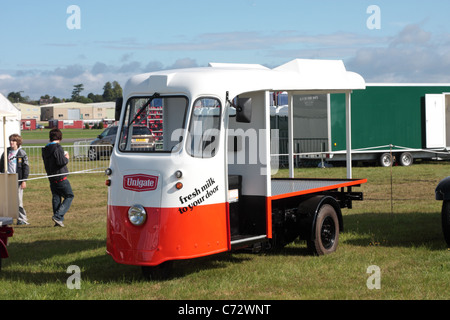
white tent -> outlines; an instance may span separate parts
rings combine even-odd
[[[4,151],[4,141],[8,139],[9,135],[15,133],[20,134],[21,130],[21,112],[5,97],[0,93],[0,152],[1,155]],[[6,133],[6,137],[4,137],[4,133]],[[6,143],[6,147],[10,146]]]
[[[7,99],[0,93],[0,157],[8,146],[8,139],[9,135],[16,133],[20,134],[20,128],[21,112]],[[0,174],[0,217],[4,217],[17,218],[18,207],[17,190],[17,174]],[[0,219],[0,226],[4,219]],[[6,156],[5,159],[5,168],[7,168],[6,163]],[[12,223],[9,220],[8,223]]]

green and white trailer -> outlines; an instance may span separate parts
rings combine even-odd
[[[372,84],[368,83],[365,90],[353,90],[351,98],[351,141],[352,162],[376,162],[383,166],[394,164],[409,166],[417,159],[441,159],[450,158],[450,84]],[[294,117],[300,117],[301,125],[294,128],[294,153],[299,164],[306,159],[321,159],[322,164],[346,160],[347,145],[345,120],[346,114],[345,94],[331,93],[326,95],[295,95],[291,96]],[[273,128],[279,129],[280,137],[287,136],[285,121],[283,115],[288,112],[286,107],[274,106]],[[281,140],[278,154],[281,164],[285,147]]]

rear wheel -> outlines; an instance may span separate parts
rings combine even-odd
[[[441,215],[442,223],[442,228],[444,236],[444,238],[448,246],[450,247],[450,201],[444,201],[443,203]]]
[[[389,167],[393,164],[392,161],[392,157],[390,153],[383,153],[380,158],[379,161],[380,165],[383,167]]]
[[[412,154],[408,152],[401,153],[399,161],[400,165],[405,166],[409,166],[413,164],[413,158]]]
[[[331,253],[336,251],[338,245],[339,235],[339,224],[337,215],[335,209],[330,205],[326,204],[321,207],[317,216],[316,223],[314,228],[314,232],[313,239],[307,242],[308,248],[313,254],[318,255],[323,255]]]

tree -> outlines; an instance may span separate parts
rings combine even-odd
[[[112,85],[110,82],[106,82],[106,83],[103,88],[104,92],[103,93],[103,97],[104,101],[114,101],[114,93]]]
[[[53,96],[52,99],[53,103],[61,103],[61,99],[56,97],[57,96]]]
[[[28,102],[29,98],[27,97],[22,97],[20,93],[24,91],[20,91],[18,92],[10,92],[7,97],[8,100],[13,103],[24,103]]]
[[[106,82],[103,88],[104,91],[102,96],[104,102],[114,101],[118,98],[122,96],[122,89],[120,85],[117,81],[113,81],[112,85],[111,82]]]
[[[103,96],[99,94],[89,93],[87,97],[88,98],[93,102],[95,103],[102,102],[104,101]]]
[[[84,89],[84,85],[82,84],[77,84],[79,85],[74,85],[74,88],[72,92],[72,96],[71,97],[72,101],[78,102],[80,99],[80,94]]]
[[[117,81],[114,81],[113,84],[114,100],[112,101],[114,101],[118,98],[122,97],[123,93],[122,94],[122,89],[120,85]]]

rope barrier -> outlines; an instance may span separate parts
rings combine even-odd
[[[96,170],[102,169],[104,168],[93,168],[95,169],[91,169],[79,171],[66,173],[59,174],[47,176],[45,176],[34,178],[18,180],[18,182],[29,181],[33,180],[46,179],[54,177],[63,176],[68,175],[81,174],[89,172]]]

